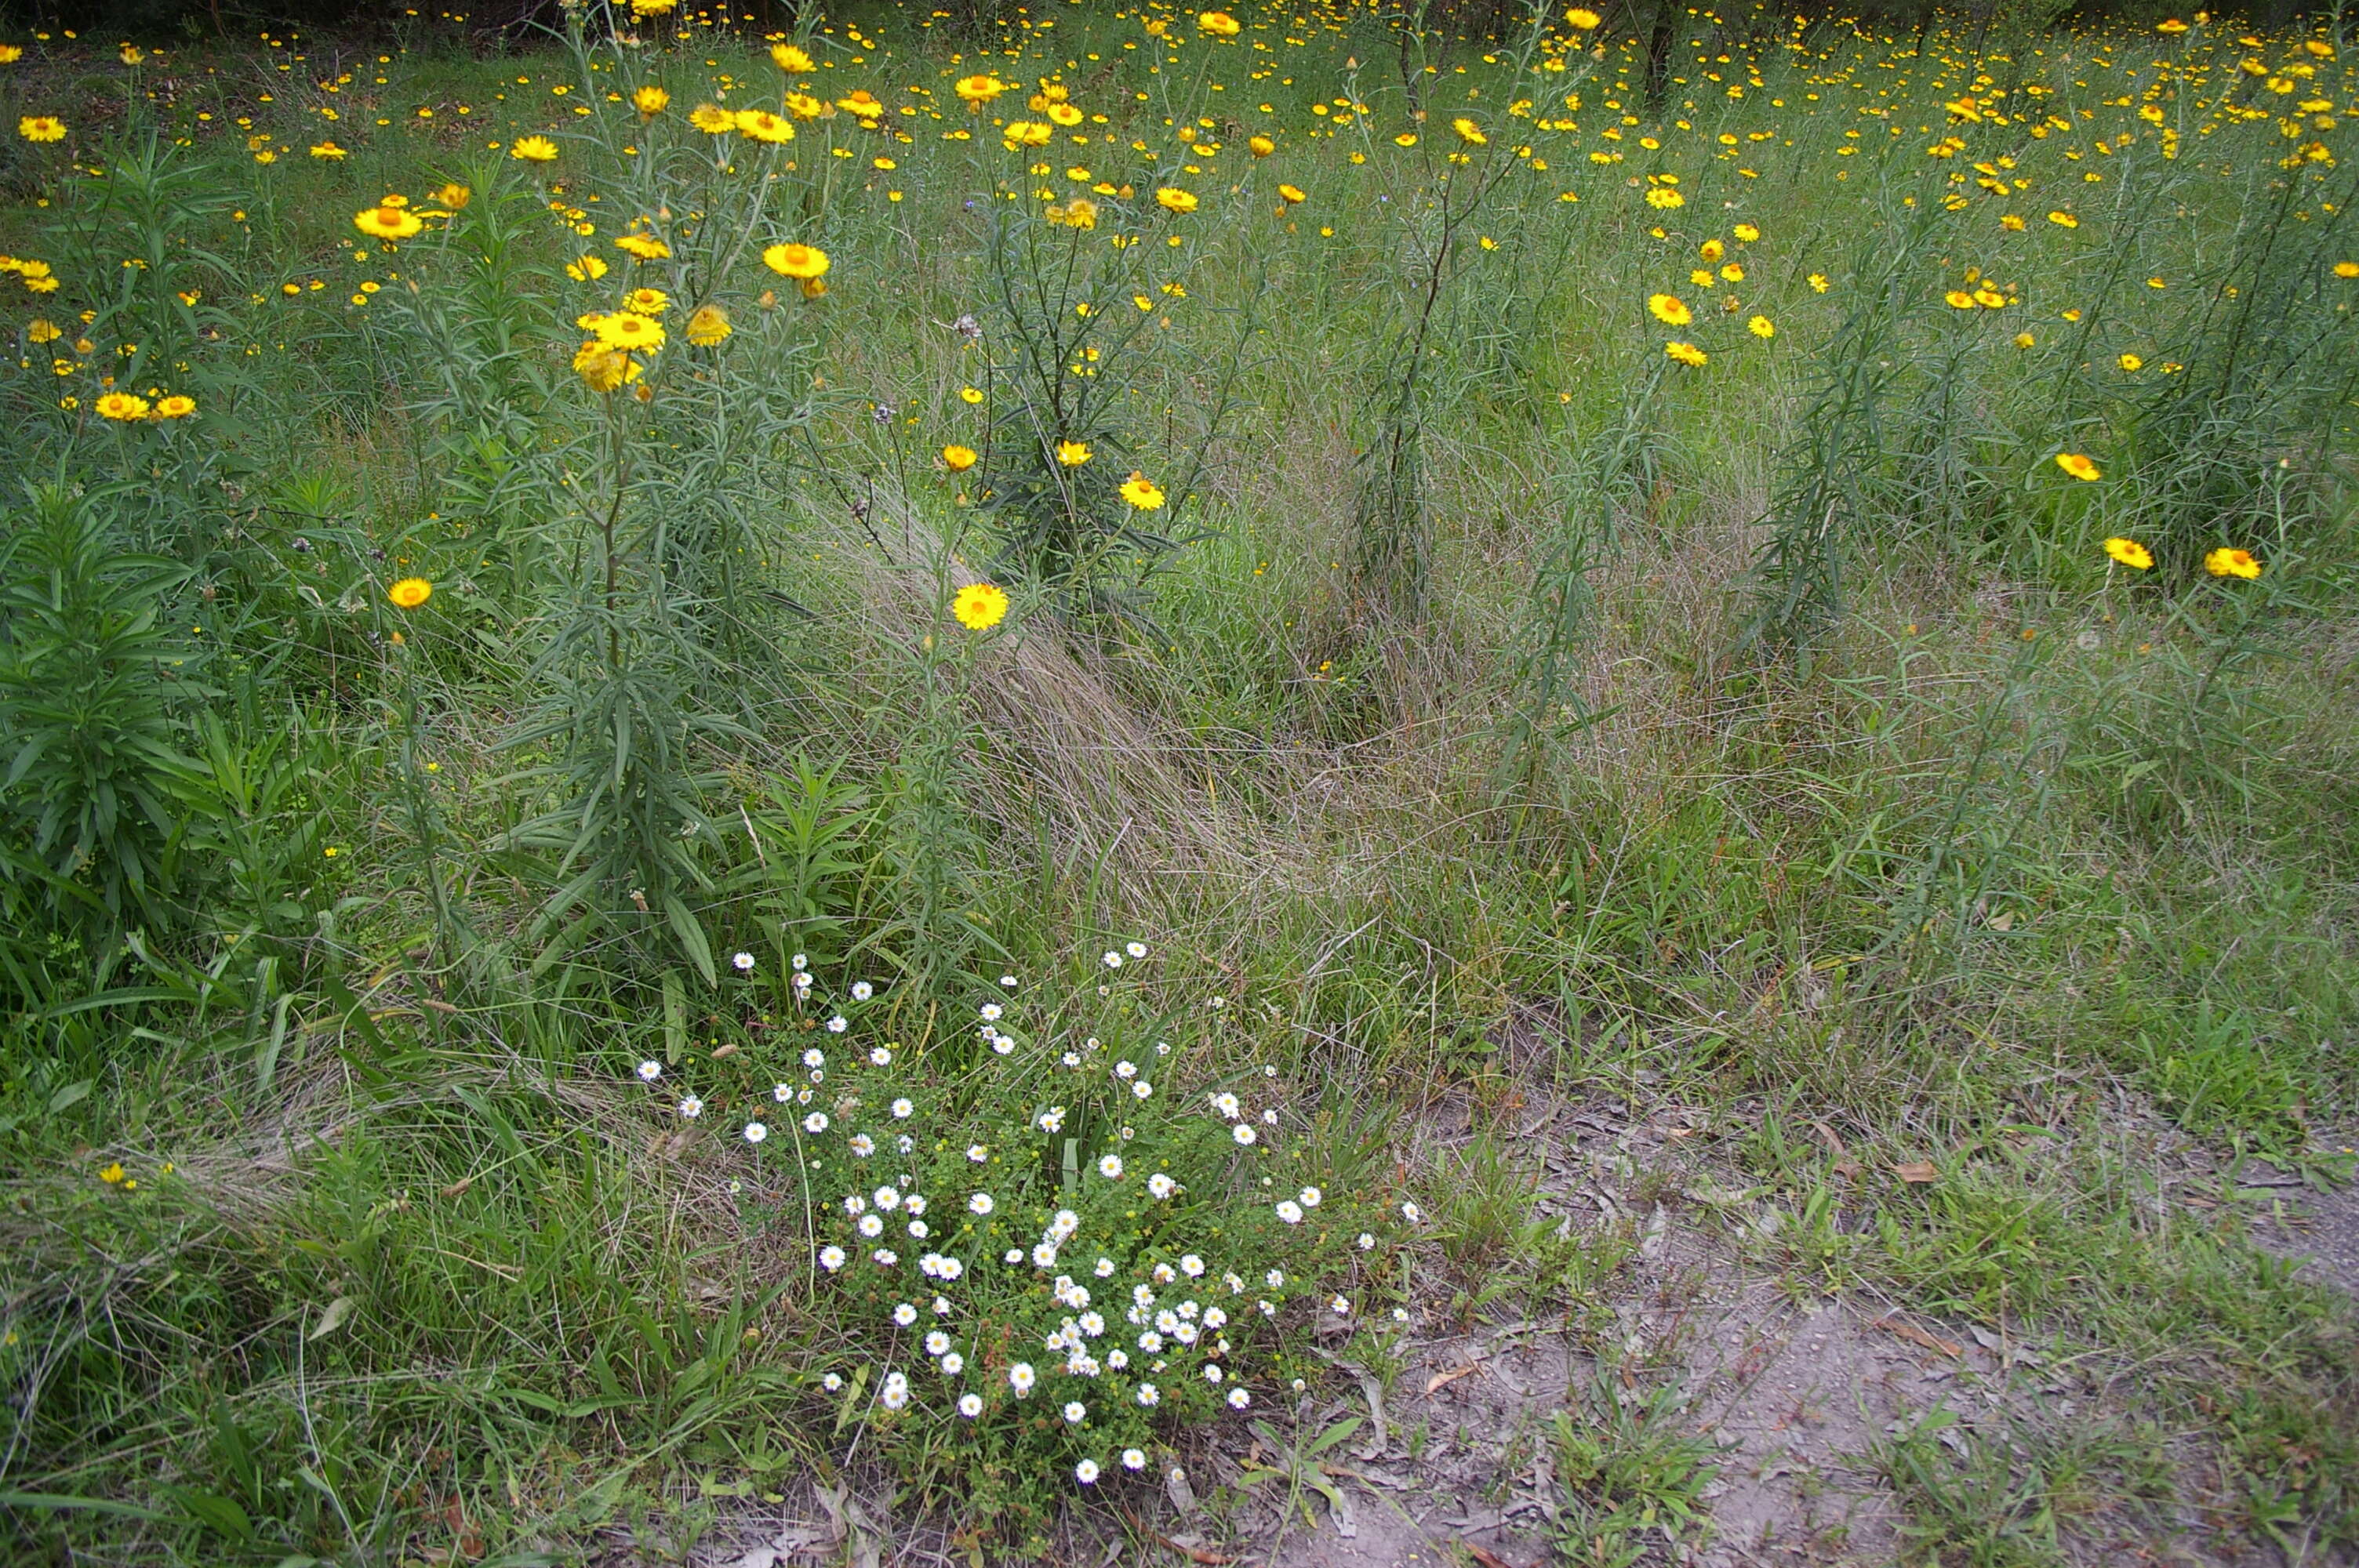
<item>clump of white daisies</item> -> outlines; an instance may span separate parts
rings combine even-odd
[[[1278,1175],[1294,1165],[1274,1066],[1262,1069],[1258,1107],[1237,1087],[1165,1095],[1176,1054],[1136,976],[1150,949],[1136,940],[1102,953],[1094,977],[1053,1013],[1024,1007],[1014,974],[972,1006],[972,1050],[947,1039],[920,1053],[864,1038],[860,1019],[878,989],[857,981],[840,1008],[820,1005],[804,956],[796,955],[788,986],[794,1003],[828,1040],[795,1051],[796,1076],[772,1088],[779,1127],[749,1118],[742,1137],[797,1173],[799,1192],[779,1219],[812,1215],[810,1262],[815,1305],[837,1314],[857,1348],[819,1387],[877,1430],[973,1449],[974,1478],[1062,1472],[1080,1487],[1154,1465],[1161,1431],[1255,1408],[1256,1400],[1301,1387],[1286,1344],[1309,1321],[1354,1320],[1350,1287],[1374,1262],[1375,1231],[1407,1219]],[[705,1108],[693,1092],[676,1100],[677,1114],[693,1119]],[[651,1061],[638,1071],[652,1085],[664,1072]]]

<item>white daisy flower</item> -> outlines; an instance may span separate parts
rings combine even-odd
[[[1119,1180],[1123,1173],[1124,1165],[1120,1156],[1114,1154],[1106,1154],[1098,1162],[1098,1169],[1101,1175],[1107,1180]]]
[[[1118,969],[1124,962],[1123,957],[1119,952],[1109,950],[1102,954],[1102,962],[1108,969]]]
[[[903,1303],[897,1305],[892,1314],[893,1320],[897,1325],[906,1327],[915,1323],[918,1316],[918,1310],[912,1303]]]
[[[1148,948],[1143,942],[1134,941],[1125,945],[1125,951],[1132,959],[1143,959],[1147,956]]]
[[[875,1146],[873,1139],[865,1132],[853,1135],[849,1141],[848,1146],[850,1151],[855,1157],[864,1159],[872,1155]]]
[[[1233,1136],[1235,1142],[1242,1146],[1250,1146],[1256,1142],[1258,1135],[1255,1128],[1249,1122],[1240,1121],[1233,1128]]]
[[[1242,1411],[1249,1407],[1251,1400],[1249,1393],[1244,1388],[1234,1388],[1227,1397],[1227,1401],[1233,1409]]]
[[[872,1065],[882,1067],[889,1065],[892,1060],[892,1052],[887,1046],[876,1046],[869,1052],[868,1058]]]
[[[957,1402],[957,1411],[962,1417],[972,1420],[982,1414],[983,1401],[979,1395],[970,1392],[962,1396]]]
[[[1143,1407],[1153,1408],[1160,1402],[1160,1391],[1154,1383],[1142,1383],[1136,1390],[1136,1397],[1138,1403]]]
[[[914,1108],[913,1102],[905,1097],[894,1100],[889,1108],[891,1115],[898,1119],[907,1119],[913,1114]]]
[[[978,1192],[972,1195],[967,1205],[971,1212],[978,1217],[990,1215],[995,1207],[995,1200],[989,1193]]]
[[[773,1097],[775,1101],[781,1104],[786,1104],[793,1101],[796,1092],[795,1087],[782,1082],[774,1085]]]
[[[962,1353],[952,1351],[940,1357],[940,1367],[945,1376],[955,1377],[963,1372],[964,1361]]]
[[[756,958],[750,952],[739,951],[733,956],[732,962],[734,968],[742,974],[750,974],[756,967]]]
[[[825,1027],[830,1033],[844,1033],[848,1028],[848,1021],[840,1014],[831,1016],[826,1022]]]
[[[1134,1472],[1142,1471],[1146,1466],[1147,1460],[1143,1451],[1136,1448],[1130,1448],[1124,1451],[1121,1456],[1121,1462],[1124,1467]]]
[[[966,1152],[966,1156],[971,1162],[983,1163],[988,1159],[989,1152],[987,1146],[980,1143],[970,1144]]]
[[[1323,1195],[1321,1189],[1315,1186],[1305,1186],[1299,1195],[1299,1200],[1306,1209],[1318,1207],[1323,1200]]]
[[[840,1246],[829,1245],[819,1252],[819,1261],[822,1268],[831,1272],[841,1271],[847,1260],[847,1255]]]
[[[1086,1420],[1087,1412],[1086,1406],[1080,1401],[1069,1401],[1063,1408],[1061,1412],[1064,1420],[1071,1424],[1080,1425]]]
[[[746,1124],[743,1130],[743,1135],[749,1143],[758,1144],[767,1137],[767,1129],[762,1122],[754,1121]]]
[[[642,1081],[654,1082],[660,1076],[663,1071],[662,1063],[650,1059],[639,1063],[636,1072]]]
[[[802,1125],[807,1133],[816,1135],[825,1131],[829,1124],[829,1119],[825,1113],[814,1110],[803,1119]]]
[[[851,989],[851,995],[855,1001],[865,1001],[875,994],[873,984],[864,980],[853,983]]]
[[[1010,1367],[1006,1374],[1008,1381],[1019,1397],[1028,1394],[1037,1380],[1037,1374],[1029,1363],[1018,1361]]]
[[[1275,1206],[1275,1214],[1282,1222],[1290,1226],[1300,1224],[1304,1217],[1302,1209],[1292,1200],[1282,1200]]]
[[[691,1095],[682,1098],[679,1103],[678,1109],[679,1115],[684,1118],[693,1119],[701,1116],[703,1107],[702,1101],[698,1097]]]
[[[843,1379],[838,1374],[830,1371],[821,1378],[821,1385],[829,1392],[840,1391],[843,1385]]]
[[[1096,1460],[1085,1458],[1077,1464],[1074,1473],[1077,1480],[1083,1485],[1093,1485],[1102,1472]]]

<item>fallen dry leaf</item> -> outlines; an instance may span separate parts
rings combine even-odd
[[[1930,1184],[1938,1179],[1938,1171],[1930,1162],[1919,1161],[1894,1166],[1893,1173],[1906,1183],[1918,1184]]]
[[[1941,1338],[1897,1317],[1886,1316],[1872,1320],[1872,1326],[1887,1332],[1921,1347],[1954,1358],[1962,1357],[1962,1345]]]
[[[1434,1374],[1427,1381],[1425,1391],[1430,1395],[1449,1383],[1470,1375],[1479,1369],[1480,1362],[1471,1362],[1462,1366]]]
[[[1516,1565],[1486,1548],[1473,1542],[1461,1542],[1468,1553],[1483,1568],[1516,1568]]]
[[[1845,1161],[1849,1158],[1847,1149],[1838,1134],[1824,1121],[1814,1121],[1811,1125],[1826,1143],[1838,1161]]]

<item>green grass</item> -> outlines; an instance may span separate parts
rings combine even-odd
[[[0,1502],[15,1556],[158,1563],[561,1556],[618,1518],[685,1543],[734,1499],[873,1465],[998,1550],[1034,1552],[1136,1502],[1117,1462],[1262,1422],[1289,1508],[1318,1486],[1289,1384],[1328,1377],[1315,1325],[1340,1294],[1364,1365],[1386,1368],[1392,1305],[1604,1330],[1633,1237],[1560,1237],[1509,1118],[1538,1098],[1708,1112],[1694,1150],[1784,1217],[1741,1250],[1799,1294],[1859,1290],[1959,1323],[2038,1329],[2134,1397],[2093,1424],[1956,1451],[1922,1427],[1880,1456],[1927,1561],[2050,1562],[2173,1494],[2200,1500],[2212,1548],[2317,1557],[2359,1542],[2350,1301],[2256,1247],[2236,1206],[2180,1208],[2155,1183],[2156,1137],[2345,1183],[2359,1027],[2352,650],[2350,173],[2297,154],[2359,89],[2300,36],[1871,35],[1765,16],[1697,18],[1654,105],[1635,40],[1407,38],[1364,12],[1247,13],[1242,43],[1078,5],[962,39],[920,12],[859,9],[815,32],[813,87],[885,99],[877,131],[840,112],[774,153],[682,124],[728,78],[732,108],[778,99],[761,41],[693,21],[636,49],[256,38],[141,63],[38,39],[0,101],[71,122],[68,144],[9,144],[0,243],[63,280],[15,309],[21,362],[0,375],[16,480],[0,565],[0,1373],[11,1393]],[[1064,1316],[1043,1271],[996,1261],[1070,1206],[1121,1288],[1186,1254],[1226,1273],[1237,1378],[1139,1407],[1137,1368],[1083,1427],[997,1390]],[[914,1145],[875,1156],[972,1255],[953,1322],[994,1406],[970,1427],[927,1373],[908,1411],[878,1404],[886,1371],[927,1361],[888,1314],[924,1292],[827,1279],[853,1129]],[[1575,1556],[1614,1561],[1701,1514],[1708,1458],[1663,1409],[1595,1398],[1555,1433]],[[627,279],[672,295],[645,402],[585,390],[571,356]],[[389,252],[350,214],[456,178],[473,200]],[[1053,75],[1086,114],[1036,156],[990,128]],[[1407,428],[1418,479],[1370,540],[1364,462]],[[106,374],[199,403],[174,424],[96,419]],[[788,238],[829,252],[826,295],[806,299],[757,253]],[[950,591],[987,572],[1016,602],[987,632],[950,619]],[[951,83],[987,63],[1016,83],[969,138]],[[679,253],[631,272],[611,242],[644,214]],[[1054,228],[1039,211],[1097,185],[1098,228]],[[717,348],[686,341],[688,308],[713,301],[735,329]],[[1086,435],[1099,455],[1062,476],[1041,435]],[[1112,484],[1136,468],[1169,503],[1134,516]],[[673,94],[653,120],[605,97],[647,79]],[[968,1143],[1003,1205],[967,1222]],[[2206,573],[2220,546],[2262,557],[2257,581]],[[2112,535],[2154,548],[2151,574],[2105,565]],[[506,157],[516,135],[557,131],[554,165]],[[989,1002],[1020,1042],[1004,1056],[975,1033]],[[1158,1169],[1182,1184],[1163,1209],[1127,1195]]]

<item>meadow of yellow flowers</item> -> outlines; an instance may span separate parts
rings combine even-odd
[[[2357,60],[2335,21],[2263,29],[2207,11],[2084,25],[2003,7],[1882,20],[1759,8],[1116,4],[761,6],[570,0],[517,20],[407,12],[348,31],[106,38],[55,24],[0,38],[5,527],[0,537],[0,1536],[24,1562],[571,1562],[622,1522],[684,1559],[720,1513],[828,1496],[836,1551],[873,1545],[843,1498],[899,1495],[965,1558],[1269,1554],[1355,1465],[1431,1463],[1383,1401],[1456,1336],[1556,1335],[1600,1390],[1458,1446],[1460,1501],[1538,1488],[1482,1540],[1585,1563],[1687,1562],[1731,1541],[1675,1346],[1631,1325],[1723,1280],[1860,1315],[1945,1368],[1988,1346],[2014,1391],[1955,1430],[1895,1422],[1850,1456],[1888,1521],[1813,1560],[2045,1563],[2168,1549],[2321,1563],[2359,1548],[2359,1388],[2342,1232],[2359,1039],[2353,540]]]

